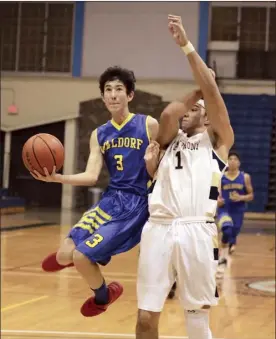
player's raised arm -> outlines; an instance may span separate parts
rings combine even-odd
[[[40,175],[39,173],[35,171],[35,176],[31,173],[33,177],[39,180],[47,182],[53,182],[65,184],[70,184],[76,186],[91,186],[95,185],[98,179],[103,163],[103,159],[99,144],[97,138],[97,130],[94,130],[91,135],[90,142],[90,153],[85,172],[77,174],[69,175],[64,175],[55,173],[55,168],[52,174],[49,174],[45,168],[45,176]]]
[[[168,15],[169,29],[175,41],[182,49],[185,54],[186,54],[194,75],[195,80],[200,87],[204,97],[206,111],[210,122],[210,129],[216,139],[218,148],[222,145],[226,147],[228,152],[234,141],[234,134],[230,122],[226,106],[215,81],[207,66],[195,50],[188,38],[182,24],[181,17],[173,15]]]
[[[179,121],[193,106],[198,100],[202,98],[202,94],[200,90],[194,90],[179,100],[171,102],[163,111],[161,114],[160,120],[159,131],[158,135],[157,140],[161,147],[167,146],[176,136],[178,132],[179,128]]]

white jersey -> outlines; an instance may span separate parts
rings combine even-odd
[[[213,149],[207,130],[202,133],[189,137],[181,130],[169,146],[160,162],[153,191],[149,197],[149,204],[150,220],[166,223],[170,220],[177,218],[183,218],[187,220],[196,221],[213,220],[217,206],[218,188],[222,173],[226,165],[217,155]]]

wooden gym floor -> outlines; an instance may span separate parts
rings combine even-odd
[[[46,213],[33,212],[31,216],[27,214],[14,216],[1,216],[5,228],[23,225],[40,223],[48,224],[50,220],[57,225],[31,228],[25,228],[1,232],[1,264],[2,270],[1,309],[1,335],[6,339],[28,338],[33,339],[44,338],[61,339],[68,338],[81,339],[85,338],[96,339],[123,339],[134,338],[136,315],[136,275],[138,248],[114,258],[111,263],[103,269],[107,281],[118,280],[123,284],[125,290],[123,296],[103,314],[94,318],[83,318],[78,309],[90,294],[87,286],[78,275],[74,267],[58,273],[46,273],[41,270],[40,263],[45,256],[56,249],[69,230],[70,226],[65,226],[75,222],[80,215],[66,213],[61,216],[54,211]],[[275,221],[253,221],[245,222],[236,253],[232,256],[230,266],[221,287],[221,297],[219,305],[211,311],[211,326],[214,339],[275,339],[275,236],[274,231]],[[174,339],[187,338],[182,310],[179,305],[177,298],[166,302],[160,323],[160,338]]]

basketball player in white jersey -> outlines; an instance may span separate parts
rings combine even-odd
[[[136,330],[136,339],[158,339],[158,323],[163,306],[173,283],[177,281],[180,300],[185,312],[186,326],[189,339],[211,339],[212,335],[209,326],[209,310],[212,305],[216,305],[218,300],[215,278],[218,256],[217,226],[213,223],[217,205],[218,189],[221,173],[226,165],[229,150],[233,144],[234,138],[227,110],[213,76],[188,39],[179,16],[168,15],[169,28],[175,41],[187,56],[196,82],[200,87],[204,100],[200,100],[201,91],[195,91],[181,100],[169,104],[161,114],[158,144],[154,142],[148,147],[145,157],[148,170],[153,174],[157,171],[155,185],[149,199],[149,207],[150,217],[143,230],[140,251],[137,288],[139,309]],[[161,149],[165,149],[165,153],[159,163],[159,144]],[[182,127],[184,131],[179,130],[179,119],[182,119]]]

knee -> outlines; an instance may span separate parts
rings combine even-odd
[[[222,243],[226,244],[229,243],[233,235],[233,228],[228,226],[224,228],[223,227]]]
[[[137,323],[136,329],[138,333],[150,332],[158,328],[158,324],[160,315],[160,313],[147,311],[143,310],[139,310],[138,314]]]
[[[82,266],[87,260],[87,258],[84,254],[79,251],[75,249],[73,252],[73,261],[75,266],[78,267]]]
[[[75,245],[72,239],[68,238],[66,238],[60,247],[56,255],[56,259],[59,264],[62,265],[68,265],[72,263],[73,261],[73,252],[75,248]]]
[[[64,249],[60,248],[57,253],[56,255],[56,259],[58,263],[58,264],[66,266],[67,265],[71,264],[73,261],[73,251],[71,250]]]

